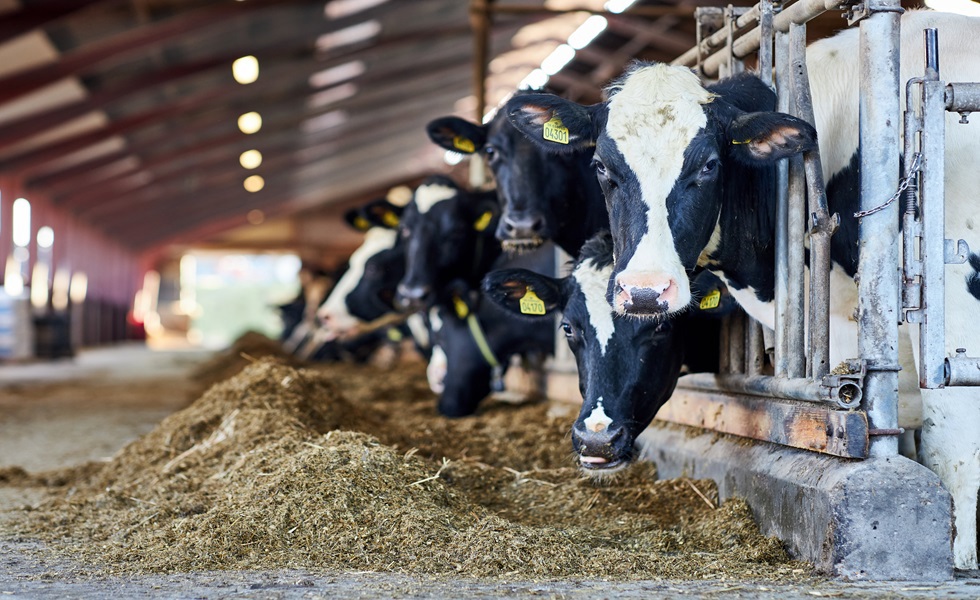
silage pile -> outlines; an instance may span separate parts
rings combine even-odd
[[[365,367],[340,366],[305,371],[266,359],[213,387],[190,407],[165,419],[154,431],[122,450],[112,461],[57,490],[49,501],[29,513],[22,535],[39,536],[107,571],[164,572],[212,569],[293,568],[390,571],[468,576],[653,578],[660,577],[800,577],[805,567],[789,561],[779,542],[760,535],[745,504],[734,500],[716,508],[716,491],[710,481],[653,481],[653,468],[644,464],[598,484],[582,477],[571,465],[567,422],[547,418],[546,406],[489,406],[476,418],[451,421],[437,416],[420,367],[385,374]]]

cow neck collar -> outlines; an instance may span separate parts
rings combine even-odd
[[[454,293],[452,297],[453,310],[456,316],[461,320],[465,320],[471,335],[483,358],[489,365],[495,369],[499,368],[501,364],[494,353],[488,342],[485,334],[474,309],[459,293]]]

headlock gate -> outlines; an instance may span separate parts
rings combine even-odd
[[[723,331],[720,373],[687,375],[657,418],[817,452],[834,458],[768,446],[747,447],[732,443],[719,450],[711,434],[695,439],[667,428],[652,428],[645,437],[646,455],[659,464],[661,475],[710,476],[718,481],[723,495],[747,496],[764,529],[783,538],[795,553],[838,575],[886,579],[949,578],[954,567],[976,569],[976,504],[980,462],[980,387],[956,397],[950,414],[975,424],[960,433],[967,454],[919,456],[920,461],[938,474],[955,505],[932,473],[903,456],[915,458],[914,423],[903,429],[899,424],[900,322],[904,321],[917,348],[919,388],[936,391],[980,384],[980,344],[947,352],[945,268],[969,260],[967,241],[945,238],[946,113],[961,113],[960,124],[980,108],[980,84],[942,81],[937,30],[928,28],[923,35],[921,76],[900,82],[901,6],[897,0],[876,0],[842,5],[840,0],[798,0],[787,4],[765,0],[750,8],[699,8],[698,45],[673,62],[697,69],[706,80],[742,71],[741,60],[756,52],[759,77],[778,91],[778,109],[815,124],[806,59],[806,22],[827,11],[843,10],[850,24],[860,27],[859,56],[841,56],[839,60],[860,62],[860,211],[846,217],[859,219],[860,255],[857,271],[856,354],[838,364],[831,364],[831,240],[843,216],[829,213],[821,157],[816,149],[780,165],[776,222],[776,317],[773,331],[742,315],[731,316]],[[974,479],[947,476],[955,459]],[[907,89],[903,134],[900,107],[902,85]],[[767,353],[773,367],[764,368]]]

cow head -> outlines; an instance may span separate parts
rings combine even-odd
[[[557,159],[528,139],[512,125],[504,113],[498,112],[487,125],[479,125],[457,117],[443,117],[430,122],[426,129],[432,142],[446,149],[466,154],[481,154],[493,174],[502,208],[502,213],[495,234],[508,252],[523,252],[537,247],[557,234],[565,220],[577,217],[566,210],[568,197],[579,192],[577,178],[569,176],[588,164],[591,148]],[[540,92],[528,92],[532,97]]]
[[[664,319],[635,319],[616,315],[606,300],[607,285],[612,271],[612,243],[608,232],[604,232],[584,245],[570,277],[556,279],[521,269],[493,271],[484,279],[484,289],[491,300],[516,314],[536,319],[559,310],[563,315],[561,326],[576,360],[583,403],[581,412],[572,429],[572,440],[581,468],[591,474],[608,474],[625,468],[634,458],[634,441],[671,395],[679,375],[683,359],[683,345],[677,322]]]
[[[347,271],[339,279],[328,297],[317,312],[322,328],[326,330],[330,339],[345,337],[362,325],[393,311],[394,288],[404,271],[404,249],[397,245],[397,229],[403,209],[380,198],[361,208],[348,211],[344,218],[350,226],[366,234],[363,243],[349,258]]]
[[[472,272],[495,251],[499,255],[499,246],[493,241],[491,232],[500,211],[494,193],[467,192],[446,176],[428,177],[416,191],[412,202],[406,207],[400,228],[406,246],[405,257],[405,275],[397,286],[396,305],[403,311],[414,312],[431,307],[437,298],[437,292],[446,288],[449,282],[459,279],[466,280],[472,277]]]
[[[560,154],[574,147],[595,146],[594,166],[609,212],[615,252],[609,299],[617,313],[640,315],[671,313],[685,310],[693,300],[689,275],[696,265],[709,263],[720,242],[719,218],[724,201],[755,202],[752,191],[725,176],[734,163],[761,168],[782,159],[816,147],[816,133],[810,125],[795,117],[775,112],[744,112],[728,99],[707,90],[691,70],[662,64],[637,64],[607,90],[608,101],[587,107],[553,96],[515,96],[503,108],[513,123],[541,147]],[[748,75],[739,80],[734,96],[767,95],[767,105],[773,94],[755,78]]]

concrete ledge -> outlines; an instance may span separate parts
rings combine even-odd
[[[740,497],[746,499],[765,534],[780,537],[794,557],[812,562],[821,572],[850,579],[940,581],[953,579],[951,499],[935,474],[918,464],[903,457],[847,460],[692,428],[655,422],[639,439],[643,459],[657,463],[659,477],[711,478],[718,483],[721,498]]]

